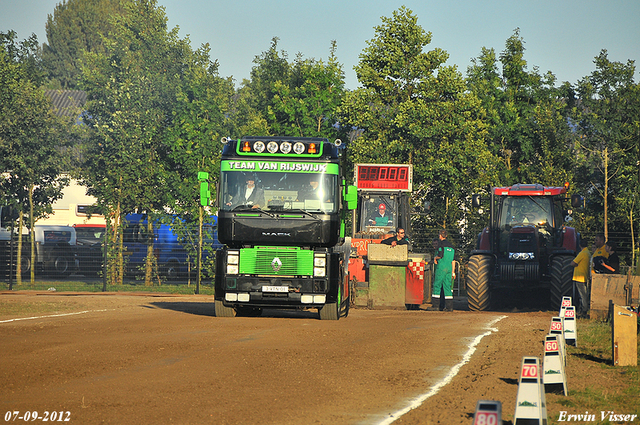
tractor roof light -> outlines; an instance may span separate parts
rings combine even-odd
[[[256,153],[260,153],[264,152],[265,149],[265,145],[263,141],[256,141],[253,146],[253,148]]]

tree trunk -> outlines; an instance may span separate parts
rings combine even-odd
[[[147,254],[145,264],[145,286],[152,286],[153,282],[152,283],[154,252],[154,241],[153,224],[150,217],[147,216]]]
[[[29,225],[30,233],[31,255],[30,284],[33,285],[35,284],[35,270],[38,262],[38,258],[36,257],[35,244],[34,217],[33,194],[34,186],[35,185],[31,184],[28,191],[29,209]]]
[[[22,211],[19,211],[18,224],[18,246],[16,258],[17,258],[17,268],[16,266],[17,273],[16,280],[18,285],[22,285],[22,270],[21,268],[22,256],[23,240],[22,235],[23,219],[23,215]],[[31,269],[33,269],[33,263]]]

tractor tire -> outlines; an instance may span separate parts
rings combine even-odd
[[[491,297],[489,284],[491,271],[491,265],[492,257],[485,255],[474,255],[470,257],[467,270],[467,288],[468,306],[471,311],[486,311],[490,309],[491,305]]]
[[[218,317],[235,317],[236,315],[236,310],[232,307],[228,307],[224,305],[222,300],[215,300],[215,316]]]
[[[565,255],[561,256],[557,256],[552,259],[550,269],[550,308],[553,310],[559,310],[564,296],[572,296],[573,274],[573,268],[571,265],[573,257]]]

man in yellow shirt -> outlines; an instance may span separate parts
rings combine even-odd
[[[573,275],[573,280],[574,288],[577,289],[580,299],[580,303],[578,309],[578,315],[583,317],[586,316],[588,310],[587,287],[589,273],[590,255],[588,248],[588,243],[585,239],[581,239],[580,244],[582,249],[578,255],[575,258],[571,264],[574,268]]]
[[[597,257],[601,257],[608,258],[609,254],[606,250],[605,248],[605,244],[606,240],[605,239],[604,234],[597,234],[594,241],[595,249],[591,260],[592,262],[592,269],[594,268],[593,265],[593,259]]]

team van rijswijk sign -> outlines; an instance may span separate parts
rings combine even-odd
[[[221,164],[222,171],[240,171],[287,172],[314,173],[319,173],[338,174],[339,168],[337,164],[318,163],[298,162],[261,161],[239,161],[223,160]]]

